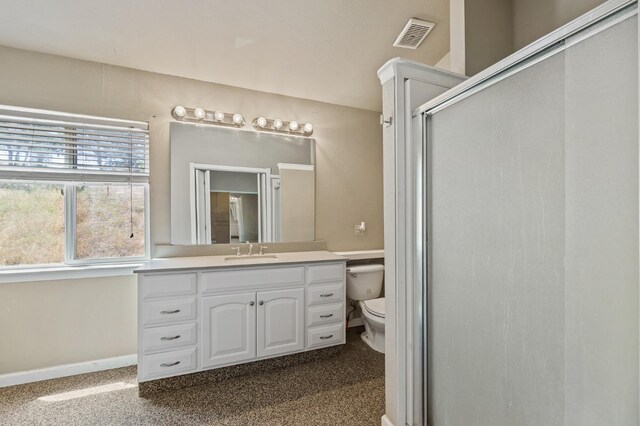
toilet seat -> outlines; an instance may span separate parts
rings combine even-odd
[[[385,297],[381,298],[373,299],[364,301],[363,305],[367,312],[372,315],[384,319],[385,317]]]

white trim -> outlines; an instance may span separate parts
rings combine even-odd
[[[383,133],[391,132],[392,136],[384,136],[385,153],[384,158],[385,207],[384,228],[385,264],[385,293],[396,300],[393,306],[395,314],[387,316],[387,336],[394,332],[396,340],[387,339],[387,355],[396,354],[395,363],[392,368],[387,368],[385,387],[395,389],[395,397],[390,397],[391,391],[387,390],[387,399],[394,398],[394,403],[387,402],[387,407],[395,405],[396,413],[390,413],[400,425],[409,424],[419,424],[421,420],[415,413],[421,414],[422,398],[415,393],[415,387],[421,380],[421,373],[414,371],[414,359],[422,357],[420,345],[414,341],[413,325],[419,312],[414,309],[413,288],[417,284],[416,272],[421,269],[416,264],[422,253],[422,239],[418,236],[420,217],[415,205],[417,198],[418,182],[421,178],[421,139],[409,138],[413,131],[410,106],[413,96],[409,82],[416,81],[442,88],[443,93],[462,82],[466,77],[437,68],[402,59],[395,59],[388,62],[379,70],[378,75],[384,86],[393,84],[394,96],[392,105],[387,104],[389,100],[385,99],[383,109],[386,119],[392,118],[391,123]]]
[[[74,266],[65,265],[26,269],[22,268],[0,270],[0,284],[40,281],[47,281],[67,279],[92,278],[99,277],[133,275],[134,270],[143,265],[143,263],[140,262],[136,263],[119,263],[92,265]]]
[[[297,170],[310,171],[314,171],[314,165],[297,164],[285,163],[278,163],[277,165],[280,171],[281,170],[285,169],[290,170]]]
[[[257,168],[237,166],[216,165],[210,164],[195,163],[191,163],[195,169],[214,171],[236,172],[245,173],[264,173],[270,175],[271,173],[271,168]]]
[[[136,126],[141,129],[148,130],[149,126],[148,122],[119,119],[79,114],[77,114],[39,109],[21,107],[6,105],[0,105],[0,112],[19,113],[32,118],[36,117],[44,119],[47,118],[51,120],[58,121],[61,119],[68,119],[70,118],[96,122],[97,123],[106,123],[129,126]]]
[[[421,74],[426,69],[430,69],[430,79],[429,83],[438,85],[447,86],[453,83],[456,84],[458,79],[466,79],[467,77],[461,74],[427,65],[414,61],[399,57],[397,57],[388,61],[383,65],[380,68],[377,73],[382,85],[397,75],[399,65],[408,75],[413,71]]]
[[[60,365],[58,366],[0,375],[0,388],[17,385],[64,377],[107,370],[135,365],[137,364],[137,354],[127,355],[97,360],[78,363]]]
[[[336,255],[344,257],[350,260],[355,260],[378,259],[384,259],[384,249],[376,249],[374,250],[347,251],[341,252],[332,252]]]
[[[387,416],[386,414],[382,416],[381,421],[381,425],[384,426],[395,426],[390,420]]]

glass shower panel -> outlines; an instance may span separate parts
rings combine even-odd
[[[428,118],[427,164],[430,193],[428,208],[429,249],[428,328],[428,415],[431,425],[561,425],[564,413],[564,215],[564,53],[560,52],[476,93]]]
[[[637,16],[633,16],[618,24],[570,46],[566,51],[565,151],[566,175],[565,332],[566,426],[615,424],[620,425],[638,424],[638,189],[638,39]]]

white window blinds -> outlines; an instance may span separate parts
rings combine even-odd
[[[110,119],[98,117],[75,115],[39,110],[0,106],[0,177],[18,179],[46,178],[54,180],[123,181],[148,182],[149,166],[149,139],[148,124],[143,122]]]

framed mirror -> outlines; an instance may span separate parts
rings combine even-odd
[[[228,244],[250,242],[287,242],[310,241],[315,240],[315,143],[313,139],[204,126],[182,123],[171,123],[171,244]]]

